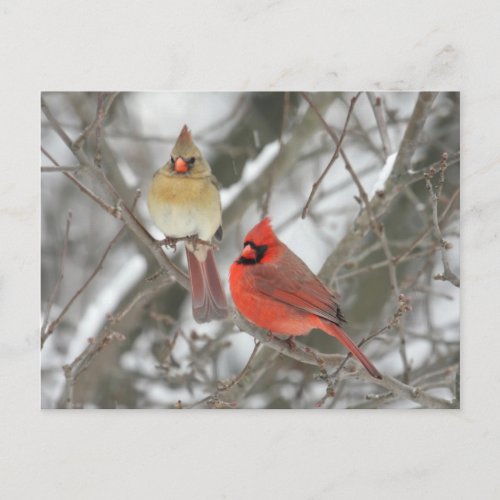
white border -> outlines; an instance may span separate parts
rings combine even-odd
[[[225,0],[217,3],[205,1],[98,2],[94,0],[29,2],[4,0],[0,5],[2,125],[0,204],[0,444],[1,498],[284,498],[288,499],[359,498],[366,494],[373,498],[495,498],[500,456],[500,405],[496,394],[500,378],[500,331],[498,319],[500,173],[498,143],[499,64],[499,9],[497,1],[477,3],[430,0],[415,2],[301,1]],[[278,411],[201,412],[150,411],[40,411],[39,406],[39,90],[157,90],[330,90],[379,89],[462,90],[462,411]]]

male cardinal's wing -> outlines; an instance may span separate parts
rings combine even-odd
[[[324,285],[306,266],[297,256],[299,263],[293,262],[282,271],[282,267],[269,263],[253,266],[254,285],[257,291],[278,301],[316,315],[334,323],[338,324],[344,320],[337,304],[338,296]]]

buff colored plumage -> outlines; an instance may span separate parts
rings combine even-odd
[[[170,160],[155,173],[148,197],[148,206],[152,219],[167,238],[182,238],[194,236],[209,243],[215,235],[218,240],[222,238],[220,197],[216,179],[212,174],[210,167],[193,141],[187,126],[184,126],[172,150]],[[201,323],[215,319],[221,319],[227,315],[227,303],[216,267],[212,248],[207,245],[186,241],[186,247],[193,299],[193,313],[195,320]]]

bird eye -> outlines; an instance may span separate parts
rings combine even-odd
[[[191,157],[186,160],[188,164],[192,166],[193,165],[195,161],[195,157]]]

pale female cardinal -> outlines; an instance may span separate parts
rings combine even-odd
[[[211,172],[210,167],[193,141],[189,129],[184,126],[172,150],[170,160],[155,173],[148,196],[148,208],[154,222],[169,240],[174,241],[179,238],[193,237],[186,240],[186,250],[192,295],[192,306],[194,318],[199,324],[214,319],[221,319],[227,316],[227,302],[217,269],[212,247],[196,241],[196,237],[206,242],[210,242],[214,236],[218,241],[222,238],[220,194],[217,181]]]
[[[338,296],[319,280],[301,259],[277,238],[271,226],[269,218],[266,217],[249,232],[244,240],[242,253],[231,266],[229,284],[234,303],[239,311],[251,322],[276,334],[294,336],[307,334],[314,328],[318,328],[339,340],[362,364],[373,377],[381,379],[380,373],[340,327],[344,320],[338,305]]]

